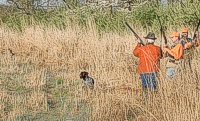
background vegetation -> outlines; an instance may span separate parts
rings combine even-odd
[[[158,21],[156,15],[160,16],[161,21],[164,26],[169,26],[175,28],[181,25],[195,27],[199,19],[200,13],[199,0],[193,0],[193,2],[189,1],[185,1],[184,3],[176,2],[171,3],[167,6],[163,6],[162,4],[156,2],[150,2],[146,1],[140,4],[132,4],[136,6],[129,6],[132,8],[130,11],[127,9],[118,9],[121,7],[115,7],[111,9],[111,7],[107,7],[103,8],[99,6],[83,5],[77,5],[72,2],[67,4],[60,7],[51,8],[47,9],[37,8],[33,8],[30,10],[23,9],[19,9],[16,7],[11,7],[7,8],[3,7],[4,11],[2,11],[1,18],[2,23],[4,23],[9,27],[15,30],[22,31],[23,25],[32,25],[34,20],[34,24],[39,25],[41,24],[49,27],[53,25],[60,29],[66,29],[67,24],[71,24],[73,27],[73,23],[78,23],[80,26],[85,27],[88,20],[88,17],[92,16],[99,32],[114,32],[123,33],[127,28],[124,23],[126,21],[134,25],[138,25],[142,26],[146,30],[152,30],[158,33],[159,31],[159,26]]]

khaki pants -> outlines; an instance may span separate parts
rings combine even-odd
[[[166,75],[172,79],[175,79],[176,75],[178,75],[178,73],[179,73],[181,68],[183,68],[183,63],[185,63],[181,60],[173,62],[170,62],[168,59],[166,66],[167,71],[166,69]],[[165,77],[165,81],[166,79],[168,77]]]

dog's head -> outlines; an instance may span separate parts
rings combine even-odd
[[[83,79],[87,77],[88,77],[88,72],[84,71],[80,73],[80,78],[84,78]]]

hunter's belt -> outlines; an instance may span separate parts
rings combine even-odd
[[[169,62],[177,64],[181,62],[178,60],[169,59]]]
[[[186,48],[183,50],[190,50],[190,48]]]

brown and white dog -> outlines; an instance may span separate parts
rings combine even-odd
[[[84,86],[82,87],[88,87],[92,89],[94,88],[94,79],[88,76],[88,72],[84,71],[80,73],[80,78],[83,79]]]

